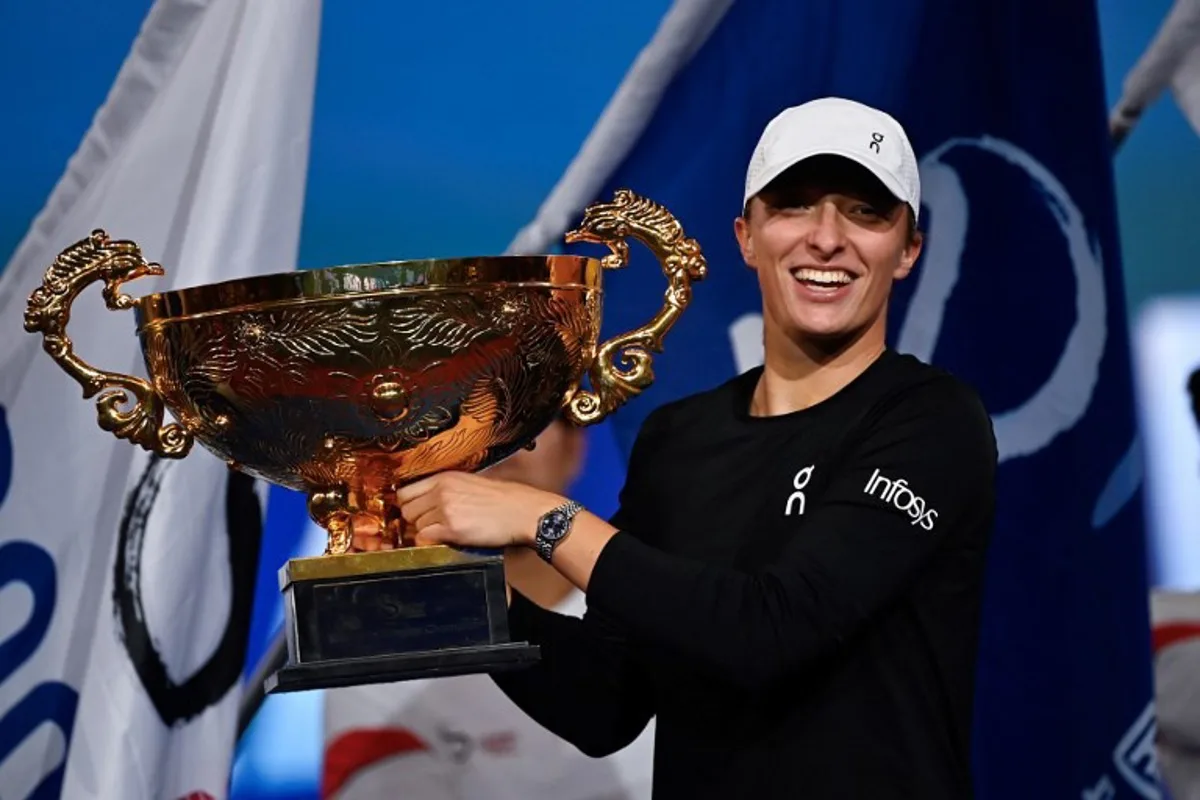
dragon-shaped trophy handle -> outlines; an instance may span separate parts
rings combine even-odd
[[[596,203],[586,208],[580,226],[564,235],[567,243],[588,242],[607,245],[612,252],[600,261],[605,269],[617,269],[625,266],[629,256],[627,237],[641,242],[655,255],[668,281],[663,307],[646,325],[601,343],[588,373],[592,389],[575,391],[564,410],[566,416],[576,425],[588,425],[598,422],[653,382],[652,352],[662,352],[663,338],[691,301],[691,282],[703,280],[707,272],[707,263],[696,240],[686,237],[681,224],[666,208],[627,189],[619,189],[611,202]]]
[[[103,297],[109,310],[126,310],[134,306],[135,300],[119,291],[122,284],[147,275],[160,276],[165,274],[160,264],[145,262],[136,243],[123,240],[111,240],[103,230],[96,229],[88,238],[76,242],[61,253],[47,270],[42,283],[29,297],[23,325],[28,333],[42,333],[44,349],[62,369],[82,386],[85,400],[106,389],[96,401],[99,427],[161,456],[175,458],[185,457],[193,445],[193,434],[177,423],[163,424],[164,402],[149,382],[132,376],[98,370],[75,355],[72,342],[66,332],[73,301],[92,282],[103,281]],[[120,408],[132,399],[136,402],[127,411]]]

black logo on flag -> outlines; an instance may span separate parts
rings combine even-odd
[[[208,660],[187,679],[177,684],[169,675],[146,622],[141,585],[141,570],[147,524],[170,462],[153,454],[135,488],[129,493],[120,525],[114,580],[114,600],[120,636],[142,684],[165,725],[172,726],[191,719],[219,701],[239,680],[243,669],[254,596],[254,588],[262,531],[262,513],[252,478],[240,472],[229,471],[225,498],[226,526],[232,591],[229,614],[218,646]]]

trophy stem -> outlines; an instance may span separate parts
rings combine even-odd
[[[327,532],[328,538],[325,555],[341,555],[349,552],[352,544],[352,534],[349,490],[343,486],[311,491],[307,499],[307,509],[311,518]]]
[[[326,531],[328,538],[324,556],[344,555],[354,551],[355,524],[363,524],[365,532],[378,537],[386,550],[413,544],[404,538],[404,521],[399,510],[384,493],[366,491],[355,493],[344,487],[333,487],[310,491],[307,506],[310,517]]]

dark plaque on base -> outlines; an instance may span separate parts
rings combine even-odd
[[[279,573],[284,599],[288,664],[267,679],[266,691],[280,692],[514,669],[533,662],[538,658],[538,647],[510,640],[502,556],[436,546],[291,560]]]

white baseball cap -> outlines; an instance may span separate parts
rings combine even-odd
[[[748,165],[743,205],[783,172],[803,160],[816,155],[838,155],[858,163],[874,174],[893,195],[910,206],[916,220],[920,209],[920,184],[917,160],[903,127],[890,115],[861,103],[843,98],[826,97],[785,109],[767,124]]]

